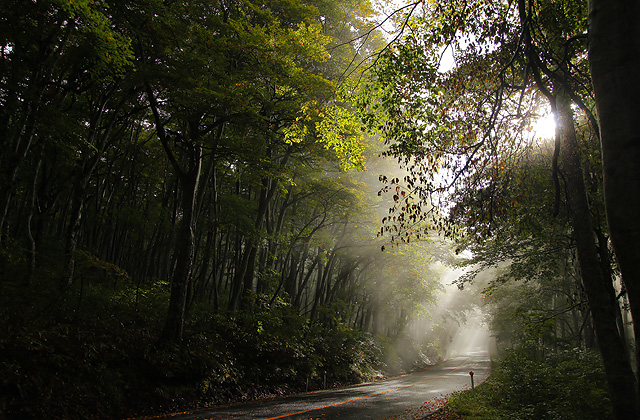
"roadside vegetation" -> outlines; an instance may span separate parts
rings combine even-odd
[[[468,253],[473,261],[459,284],[475,283],[485,269],[498,270],[482,292],[487,301],[502,308],[493,312],[492,326],[502,349],[518,348],[524,333],[536,338],[536,348],[546,356],[561,348],[597,349],[602,358],[610,401],[617,420],[640,418],[637,396],[640,326],[640,295],[635,294],[640,278],[638,251],[640,179],[634,129],[638,102],[630,100],[638,87],[636,77],[640,61],[632,52],[638,49],[640,9],[631,1],[616,5],[600,0],[567,2],[550,0],[455,1],[429,2],[411,17],[398,44],[382,53],[361,100],[368,129],[376,132],[390,145],[387,151],[410,171],[395,198],[395,218],[385,219],[393,243],[404,244],[421,238],[414,221],[429,219],[430,214],[412,206],[414,199],[427,197],[447,211],[442,231],[458,241],[460,254]],[[550,136],[539,135],[537,124],[549,112],[554,116],[555,128]],[[605,48],[605,39],[619,39],[618,48]],[[549,413],[564,411],[547,407]],[[388,189],[399,189],[391,182]]]
[[[433,417],[440,418],[471,420],[504,420],[508,419],[529,420],[558,420],[583,419],[604,420],[613,418],[602,362],[598,352],[575,349],[558,350],[541,358],[538,353],[523,347],[510,351],[497,363],[490,378],[475,389],[452,395],[441,413]]]
[[[47,0],[26,2],[15,0],[0,4],[0,387],[0,418],[104,418],[244,400],[371,380],[425,366],[445,355],[465,317],[481,308],[502,356],[494,377],[474,393],[483,396],[472,410],[467,393],[451,400],[462,416],[491,411],[512,418],[584,418],[613,416],[620,420],[640,417],[636,391],[640,361],[640,275],[639,253],[640,159],[635,149],[638,88],[640,8],[600,0],[414,1],[380,14],[386,5],[367,0]],[[445,278],[470,291],[474,298],[445,300]],[[536,133],[539,120],[553,113],[556,133],[548,139]]]
[[[377,138],[366,137],[345,95],[362,75],[355,70],[385,45],[369,1],[211,1],[48,0],[33,2],[4,2],[0,7],[0,348],[0,416],[32,418],[121,417],[130,413],[240,400],[373,379],[436,361],[447,333],[440,318],[416,335],[410,332],[430,314],[442,287],[429,250],[441,249],[436,242],[381,253],[386,239],[377,236],[389,200],[379,195],[379,173],[396,174],[396,162],[375,159],[382,147]]]
[[[322,322],[311,322],[300,314],[289,304],[280,300],[272,303],[256,300],[254,311],[230,316],[217,314],[204,304],[195,306],[187,323],[185,336],[181,344],[157,346],[157,334],[161,327],[168,296],[163,285],[113,287],[113,284],[86,284],[61,293],[57,288],[35,290],[27,297],[12,282],[3,282],[1,287],[2,305],[0,351],[3,355],[0,365],[0,418],[121,418],[127,416],[169,412],[209,405],[251,400],[375,380],[436,362],[442,356],[437,336],[422,342],[406,337],[384,339],[350,327],[327,315]]]

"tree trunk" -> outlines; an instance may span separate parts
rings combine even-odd
[[[638,415],[636,400],[635,379],[625,348],[625,344],[618,333],[615,304],[615,293],[611,280],[605,278],[600,265],[582,169],[574,125],[573,116],[568,99],[562,92],[557,97],[555,109],[556,117],[556,134],[561,142],[562,168],[567,184],[568,201],[570,208],[572,225],[577,245],[578,258],[583,283],[591,311],[598,346],[603,357],[610,395],[615,414],[617,419],[637,419]]]
[[[26,285],[30,285],[33,281],[35,276],[36,260],[36,240],[33,234],[32,224],[33,216],[35,212],[38,180],[39,175],[42,164],[44,145],[41,144],[37,154],[37,162],[34,170],[33,179],[29,195],[28,212],[25,224],[26,228],[26,235],[28,243],[30,260],[29,263],[29,272],[24,281]]]
[[[194,228],[196,217],[196,200],[202,168],[203,155],[200,140],[199,116],[195,116],[191,121],[187,121],[188,129],[188,138],[179,138],[186,156],[186,170],[182,166],[170,145],[170,140],[161,117],[157,100],[151,87],[147,83],[146,88],[147,95],[154,119],[157,134],[173,169],[176,173],[182,190],[181,208],[182,214],[174,246],[177,250],[175,257],[175,267],[172,278],[170,300],[164,327],[159,339],[160,344],[168,342],[178,342],[182,340],[188,289],[194,256],[195,241]],[[174,220],[177,219],[177,209],[174,209]]]
[[[628,297],[634,324],[640,321],[640,219],[637,215],[640,211],[640,131],[637,123],[640,112],[640,84],[638,80],[640,69],[640,2],[633,0],[608,1],[604,0],[589,0],[589,59],[599,121],[604,173],[604,193],[609,231]],[[640,364],[640,348],[637,343],[640,337],[636,337],[636,361]]]
[[[201,155],[198,153],[198,159],[194,162],[194,166],[190,172],[180,176],[183,191],[182,204],[183,217],[180,223],[175,245],[177,249],[176,264],[172,279],[169,306],[164,327],[159,340],[160,343],[169,342],[177,342],[182,340],[188,289],[195,245],[194,227],[193,226],[194,220],[195,200],[200,172]]]
[[[0,244],[2,239],[2,234],[18,175],[18,171],[25,159],[36,134],[36,126],[41,108],[45,105],[44,94],[48,82],[52,79],[52,75],[71,35],[74,25],[67,25],[56,46],[52,45],[53,40],[58,37],[42,35],[42,40],[48,40],[41,44],[37,62],[33,66],[28,77],[29,83],[24,92],[18,92],[13,89],[3,92],[3,96],[10,96],[3,101],[4,109],[0,110],[0,119],[2,126],[0,130],[0,177],[3,181],[0,185]],[[28,59],[28,54],[17,45],[13,60],[17,63],[15,67],[10,65],[9,80],[8,86],[17,87],[23,83],[24,77],[18,64],[24,59]],[[21,53],[25,53],[25,58],[21,57]]]
[[[307,270],[306,274],[297,289],[298,289],[297,293],[293,302],[294,307],[296,307],[299,311],[302,307],[302,301],[303,293],[311,287],[307,287],[309,280],[314,272],[316,266],[319,264],[320,257],[314,258],[311,266]]]
[[[92,173],[97,161],[97,159],[92,162],[88,163],[89,169],[86,164],[82,166],[82,171],[78,176],[72,192],[71,211],[69,222],[66,232],[65,245],[66,273],[60,284],[60,288],[63,289],[70,287],[73,282],[73,278],[75,270],[75,252],[77,247],[77,243],[80,232],[87,187]]]

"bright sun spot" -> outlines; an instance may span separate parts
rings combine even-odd
[[[554,115],[549,112],[538,119],[533,125],[533,129],[536,139],[542,139],[540,140],[550,139],[554,138],[555,134],[555,126]]]

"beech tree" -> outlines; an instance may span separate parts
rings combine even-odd
[[[640,109],[637,99],[640,93],[636,77],[640,64],[640,57],[635,53],[640,47],[640,28],[638,24],[640,17],[640,5],[633,1],[609,3],[591,0],[589,4],[589,60],[599,124],[603,159],[605,200],[609,232],[630,302],[632,314],[637,318],[640,313],[640,225],[637,215],[640,205],[640,146],[636,125]],[[637,321],[634,325],[637,339],[640,333]],[[640,346],[636,346],[636,360],[640,360],[639,356]]]
[[[347,99],[360,75],[354,66],[383,45],[368,17],[373,12],[368,1],[263,4],[250,1],[133,2],[116,0],[67,2],[55,0],[28,5],[22,18],[17,8],[1,6],[15,22],[16,32],[2,27],[0,98],[2,105],[1,197],[2,267],[29,266],[23,287],[40,291],[55,277],[61,299],[85,303],[87,291],[113,280],[108,287],[124,301],[134,301],[135,312],[158,321],[152,336],[158,344],[179,344],[191,314],[214,313],[241,319],[282,307],[308,321],[308,327],[331,330],[343,326],[393,336],[395,326],[404,327],[426,312],[424,301],[433,300],[438,277],[400,252],[387,254],[378,260],[380,245],[378,212],[384,197],[369,194],[378,174],[359,172],[378,154],[376,138],[365,138],[352,103]],[[150,296],[166,314],[144,314]],[[388,282],[385,264],[394,264],[401,276]],[[382,291],[395,294],[393,299],[383,299]]]
[[[333,87],[316,66],[330,58],[325,45],[332,39],[322,34],[316,9],[304,6],[293,9],[275,7],[266,11],[248,1],[249,13],[234,5],[192,2],[177,10],[158,4],[150,4],[143,14],[129,19],[138,22],[137,52],[143,64],[145,89],[157,134],[179,182],[181,198],[180,227],[177,234],[176,268],[172,280],[172,296],[164,336],[167,341],[180,339],[194,259],[196,222],[206,186],[200,184],[204,161],[209,162],[212,171],[221,157],[235,156],[258,179],[253,230],[258,235],[264,230],[267,216],[291,159],[301,150],[300,145],[318,142],[335,151],[346,166],[357,162],[359,153],[357,130],[349,129],[348,114],[341,112],[339,104],[320,102],[329,100]],[[247,236],[242,247],[236,249],[240,256],[234,271],[228,308],[233,311],[240,309],[246,297],[255,291],[255,271],[261,248],[255,239]],[[184,78],[176,69],[188,70],[189,78]],[[232,136],[245,144],[234,144],[229,140]]]
[[[395,204],[383,232],[391,232],[392,242],[405,242],[424,229],[424,222],[452,237],[458,235],[450,221],[438,220],[415,204],[415,199],[434,200],[448,209],[447,200],[468,197],[474,207],[459,206],[448,215],[467,214],[467,228],[481,243],[500,234],[497,221],[521,200],[509,195],[510,186],[519,181],[514,172],[521,151],[532,139],[531,126],[542,103],[546,102],[556,116],[555,152],[549,163],[556,191],[554,209],[548,217],[557,217],[559,200],[566,199],[584,287],[588,298],[599,348],[603,356],[613,404],[618,418],[637,418],[636,381],[616,321],[619,309],[611,279],[604,271],[609,263],[598,250],[596,236],[597,228],[584,179],[584,158],[575,131],[574,106],[579,109],[595,132],[598,128],[586,55],[587,6],[584,2],[569,3],[522,1],[506,3],[478,2],[425,3],[421,16],[407,18],[402,42],[381,56],[376,71],[377,82],[364,93],[361,106],[371,110],[362,117],[371,130],[384,136],[389,144],[389,152],[408,167],[411,174],[403,179],[386,180],[383,190],[393,191]],[[455,61],[452,70],[442,69],[441,58],[450,51]]]
[[[67,2],[54,0],[35,4],[3,6],[3,29],[1,34],[2,52],[2,108],[0,144],[2,149],[0,160],[3,174],[0,189],[0,229],[4,228],[12,197],[17,187],[19,171],[34,143],[38,142],[43,146],[47,141],[46,124],[54,122],[56,118],[66,119],[58,111],[68,106],[74,95],[95,87],[99,84],[120,79],[130,66],[131,54],[130,45],[127,38],[112,30],[109,17],[102,5],[87,1]]]

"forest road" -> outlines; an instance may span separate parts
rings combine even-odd
[[[353,386],[340,389],[325,390],[291,396],[272,400],[205,409],[185,413],[181,413],[155,418],[162,419],[225,419],[246,420],[253,419],[270,420],[281,419],[292,420],[296,419],[313,420],[320,419],[365,420],[372,419],[419,420],[440,408],[450,393],[471,388],[471,380],[470,371],[474,372],[473,378],[476,385],[484,381],[490,373],[490,358],[487,350],[479,350],[455,357],[421,371],[383,381]]]

